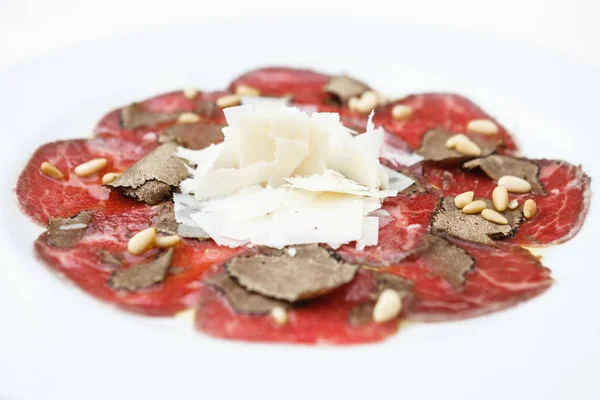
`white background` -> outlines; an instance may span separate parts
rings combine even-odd
[[[283,17],[305,18],[314,16],[348,18],[348,29],[361,29],[360,22],[370,18],[390,22],[421,24],[463,30],[536,45],[570,58],[600,66],[600,2],[596,0],[413,0],[409,1],[397,0],[389,2],[376,0],[356,1],[337,1],[315,0],[293,1],[277,0],[195,1],[172,0],[152,1],[110,0],[96,1],[74,0],[0,0],[0,67],[52,49],[87,40],[172,24],[198,22],[220,19],[274,18]],[[319,29],[324,31],[324,39],[344,38],[344,32],[330,32],[327,26],[315,27],[307,24],[307,29]],[[398,49],[403,42],[411,38],[398,37]],[[365,31],[365,35],[376,37],[377,32]],[[197,38],[199,43],[209,38]],[[366,54],[369,49],[361,49]]]

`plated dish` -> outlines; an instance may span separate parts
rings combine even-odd
[[[516,141],[503,126],[469,100],[455,94],[427,93],[390,101],[357,79],[292,68],[263,68],[240,76],[225,91],[208,93],[197,90],[172,92],[110,112],[96,125],[94,138],[48,143],[37,150],[21,175],[15,191],[24,213],[49,229],[35,243],[35,252],[44,263],[95,296],[133,313],[168,316],[193,308],[197,328],[204,333],[229,339],[344,344],[378,341],[394,333],[404,319],[432,321],[471,317],[503,309],[540,294],[552,285],[551,273],[524,246],[542,246],[564,242],[575,235],[583,223],[590,199],[589,178],[580,168],[558,160],[530,160],[520,157]]]

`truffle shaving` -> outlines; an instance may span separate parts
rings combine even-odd
[[[55,247],[62,248],[70,248],[76,245],[82,238],[88,225],[91,221],[93,213],[92,211],[84,210],[75,216],[68,218],[51,218],[48,225],[48,232],[47,236],[49,244]]]
[[[432,223],[432,233],[439,234],[447,234],[454,237],[472,242],[490,245],[494,245],[493,239],[507,238],[513,235],[522,220],[522,213],[521,209],[509,210],[500,213],[508,220],[508,225],[500,225],[486,220],[478,214],[466,214],[456,207],[454,203],[454,197],[447,197],[442,199],[440,210],[434,215]],[[478,199],[486,202],[488,208],[493,209],[492,202],[487,199]]]
[[[473,268],[474,264],[473,258],[463,249],[454,245],[442,238],[430,235],[425,238],[425,247],[421,252],[420,256],[425,259],[434,274],[441,277],[445,280],[457,291],[461,290],[465,281],[465,274]]]
[[[359,96],[368,89],[368,86],[361,82],[345,75],[338,76],[333,76],[323,90],[330,95],[335,102],[339,104],[346,104],[350,98]]]
[[[507,156],[492,155],[487,157],[474,159],[463,164],[463,168],[473,169],[478,167],[493,180],[497,180],[506,175],[512,175],[523,179],[530,183],[533,193],[546,194],[544,189],[538,178],[539,170],[539,166],[535,163],[531,161]]]
[[[135,103],[121,109],[120,121],[123,128],[130,129],[135,129],[143,127],[153,126],[162,123],[170,122],[175,120],[179,117],[180,113],[176,112],[172,113],[152,112],[141,109],[140,104]]]
[[[178,144],[171,142],[162,145],[147,155],[131,167],[116,179],[107,185],[115,188],[119,188],[124,194],[138,199],[149,204],[155,204],[166,198],[171,194],[172,188],[188,176],[188,171],[182,160],[174,155]]]
[[[183,147],[195,150],[203,149],[214,143],[218,143],[224,141],[224,136],[222,132],[223,125],[214,124],[203,122],[197,122],[199,123],[187,124],[176,124],[164,130],[159,137],[159,142],[164,143],[162,142],[174,141]]]
[[[446,142],[449,138],[455,135],[456,133],[440,128],[435,128],[426,132],[422,139],[421,146],[417,151],[419,155],[423,156],[425,160],[436,161],[450,160],[463,161],[472,157],[467,156],[447,147]],[[485,139],[480,135],[469,137],[473,142],[478,145],[482,152],[482,155],[488,155],[494,152],[501,143],[501,140],[495,140]]]
[[[171,200],[167,200],[156,205],[153,208],[156,213],[155,217],[153,219],[153,224],[158,231],[170,235],[174,235],[178,234],[178,224],[175,218],[174,205]]]
[[[224,272],[221,272],[214,275],[205,277],[203,282],[215,288],[223,294],[233,308],[242,313],[257,314],[268,314],[275,307],[289,308],[289,304],[284,302],[268,298],[261,295],[247,291],[246,289],[239,285]]]
[[[110,279],[110,285],[116,289],[122,289],[130,291],[135,291],[147,288],[163,281],[169,269],[173,253],[173,248],[163,252],[153,261],[149,263],[135,265],[125,268],[118,268]]]
[[[357,266],[346,263],[337,259],[326,249],[317,245],[294,246],[298,253],[293,257],[286,252],[276,255],[259,254],[234,258],[226,264],[226,271],[241,285],[247,289],[267,296],[292,302],[309,299],[321,296],[351,281],[356,273]]]

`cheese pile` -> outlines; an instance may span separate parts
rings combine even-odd
[[[354,135],[342,125],[338,113],[314,113],[310,116],[296,108],[270,104],[252,104],[224,109],[228,125],[223,130],[225,141],[201,150],[178,149],[177,155],[197,168],[190,169],[191,177],[180,183],[181,194],[175,194],[175,211],[180,235],[193,237],[208,236],[221,245],[234,247],[251,244],[280,248],[290,245],[313,243],[326,243],[334,248],[356,240],[358,249],[377,244],[380,217],[389,216],[384,210],[380,210],[382,201],[411,185],[413,180],[380,164],[379,154],[383,141],[383,130],[374,128],[370,119],[365,134]]]

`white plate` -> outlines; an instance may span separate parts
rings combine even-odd
[[[337,398],[526,399],[599,398],[600,289],[600,268],[591,243],[599,235],[595,203],[581,232],[572,242],[544,251],[544,263],[552,269],[557,283],[546,293],[520,306],[490,316],[452,323],[411,325],[387,341],[379,344],[340,348],[250,344],[212,339],[192,330],[187,321],[138,317],[117,311],[60,280],[35,260],[30,247],[41,230],[20,213],[11,192],[20,170],[36,147],[46,141],[88,135],[101,114],[114,107],[170,89],[194,86],[207,89],[219,89],[241,72],[253,67],[273,63],[313,67],[332,72],[347,71],[394,95],[431,89],[461,92],[472,98],[514,131],[528,157],[557,157],[581,164],[592,177],[599,177],[598,142],[598,72],[531,48],[450,31],[437,31],[405,26],[375,25],[352,29],[346,23],[316,20],[312,23],[289,21],[175,27],[159,31],[89,43],[50,54],[0,72],[2,200],[0,232],[2,255],[0,282],[0,397],[10,399],[88,399],[129,398],[151,399],[226,398]]]

